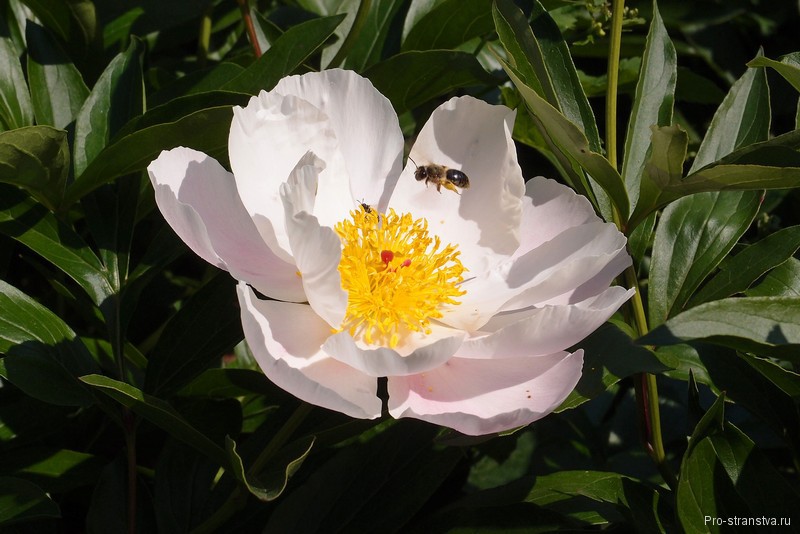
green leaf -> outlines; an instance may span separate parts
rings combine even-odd
[[[67,54],[45,28],[29,21],[26,28],[26,38],[28,45],[28,55],[27,68],[34,114],[38,125],[50,125],[59,128],[64,128],[74,121],[89,94],[88,90],[79,71],[70,60]]]
[[[690,307],[707,302],[727,297],[743,292],[749,288],[752,283],[769,270],[787,261],[800,247],[800,226],[793,226],[779,230],[747,248],[733,257],[723,262],[720,266],[720,271],[703,287],[693,296],[688,305]]]
[[[113,293],[104,268],[95,254],[74,230],[59,220],[42,206],[33,201],[15,188],[5,186],[0,191],[0,232],[13,238],[33,250],[68,275],[83,288],[98,307]]]
[[[573,507],[586,507],[585,499],[589,499],[594,503],[605,503],[613,505],[627,518],[638,532],[664,532],[661,515],[668,517],[667,512],[658,508],[666,508],[659,491],[634,479],[615,473],[592,471],[562,471],[557,473],[536,477],[532,488],[524,500],[563,513]]]
[[[252,394],[271,395],[276,388],[266,377],[262,372],[248,369],[224,368],[212,368],[204,371],[192,381],[180,390],[179,395],[190,397],[195,396],[215,398],[229,398]]]
[[[384,0],[380,1],[373,1],[365,22],[344,61],[343,67],[360,72],[379,61],[396,15],[404,3],[404,0]]]
[[[651,137],[646,161],[643,168],[639,185],[637,202],[628,224],[628,228],[637,228],[641,221],[667,203],[667,196],[662,192],[674,184],[681,182],[683,174],[683,164],[686,157],[688,142],[688,135],[679,125],[661,127],[651,126]]]
[[[488,75],[474,56],[463,52],[443,50],[415,51],[400,53],[372,66],[364,72],[364,76],[370,79],[377,89],[391,101],[398,114],[413,109],[438,96],[448,93],[457,88],[484,83],[495,83],[494,79]]]
[[[190,532],[209,512],[207,502],[219,466],[176,440],[169,440],[161,450],[156,467],[156,474],[154,485],[154,500],[156,517],[158,524],[158,532]]]
[[[332,458],[314,470],[307,482],[279,501],[265,528],[268,532],[311,532],[320,531],[376,532],[385,531],[388,524],[395,531],[402,529],[453,471],[462,455],[457,448],[433,449],[430,443],[438,429],[413,422],[401,421],[363,443],[355,443],[338,450]],[[308,514],[308,502],[314,502],[314,514]]]
[[[79,178],[68,189],[64,204],[70,205],[101,185],[121,176],[145,169],[162,151],[179,146],[187,146],[211,155],[225,156],[232,117],[232,106],[245,104],[248,96],[238,93],[216,92],[187,96],[151,110],[124,127],[118,137],[99,154]],[[212,104],[214,107],[200,107]]]
[[[74,161],[75,176],[79,177],[126,122],[144,111],[144,91],[142,75],[142,56],[144,49],[143,43],[136,38],[132,38],[131,43],[126,51],[117,55],[109,64],[99,78],[82,107],[76,119],[75,132]]]
[[[226,61],[205,69],[198,70],[181,77],[165,86],[153,95],[148,95],[147,101],[150,108],[145,116],[155,107],[169,103],[173,100],[183,97],[197,94],[218,91],[227,83],[245,71],[244,67],[232,62]]]
[[[800,496],[757,449],[749,438],[733,425],[724,422],[722,428],[700,436],[700,440],[685,453],[681,466],[681,474],[677,492],[677,505],[678,517],[685,531],[690,533],[727,532],[723,525],[707,521],[707,517],[739,520],[739,525],[748,528],[778,526],[781,517],[791,517],[800,503]]]
[[[669,196],[674,197],[700,192],[710,191],[771,189],[792,188],[800,186],[800,166],[773,166],[740,164],[734,165],[717,164],[706,167],[688,176],[673,188]]]
[[[675,48],[667,33],[655,2],[653,2],[653,14],[644,52],[629,123],[626,135],[625,153],[622,172],[631,203],[635,207],[640,195],[640,186],[648,161],[648,153],[656,154],[659,148],[654,143],[651,147],[651,128],[655,126],[666,127],[671,126],[677,71],[677,60]],[[681,159],[676,169],[680,178],[683,160]]]
[[[691,297],[703,281],[729,252],[754,219],[760,205],[759,196],[756,192],[729,192],[725,193],[704,193],[682,198],[664,209],[655,235],[650,272],[649,291],[649,318],[651,326],[657,326],[684,308]]]
[[[66,43],[79,43],[86,46],[94,40],[96,25],[94,13],[94,6],[90,0],[22,0],[42,22],[44,26],[55,32]]]
[[[701,168],[726,156],[738,148],[767,140],[770,123],[769,89],[767,84],[766,75],[763,69],[748,69],[734,84],[717,110],[689,171],[690,175]]]
[[[136,507],[136,517],[129,521],[128,516],[128,492],[130,487],[127,472],[127,462],[125,457],[120,454],[111,462],[107,465],[96,481],[85,519],[87,533],[119,533],[128,531],[129,524],[135,524],[139,532],[156,532],[155,520],[151,512],[153,507],[151,494],[145,484],[137,484]]]
[[[573,408],[601,394],[620,380],[636,373],[659,373],[670,368],[668,364],[658,359],[654,353],[643,347],[637,346],[631,338],[616,326],[610,323],[606,323],[579,344],[584,351],[584,364],[581,378],[574,390],[562,403],[556,411],[561,411]]]
[[[222,466],[228,468],[230,464],[227,454],[222,448],[192,426],[168,403],[155,397],[148,395],[130,385],[101,375],[94,374],[81,377],[83,382],[98,389],[121,404],[127,407],[179,440],[199,451]]]
[[[670,353],[679,360],[678,369],[667,374],[672,378],[687,380],[690,373],[700,382],[710,387],[714,392],[731,400],[762,420],[767,425],[794,450],[800,445],[800,420],[798,416],[796,403],[800,392],[800,382],[795,374],[770,361],[737,352],[729,348],[700,342],[661,347],[658,353]]]
[[[800,159],[795,155],[789,156],[786,147],[797,145],[797,134],[793,132],[759,146],[754,144],[767,140],[770,121],[769,92],[765,75],[761,70],[749,69],[732,87],[717,110],[695,158],[688,176],[681,180],[682,161],[678,161],[688,141],[686,134],[678,127],[653,129],[653,148],[642,175],[641,198],[631,218],[629,227],[634,228],[650,213],[672,201],[693,193],[733,190],[750,190],[789,187],[800,183]]]
[[[59,318],[45,307],[7,283],[0,281],[0,309],[4,310],[0,317],[0,352],[6,355],[0,362],[0,375],[31,396],[48,403],[71,406],[89,406],[94,402],[90,391],[76,379],[83,374],[97,372],[98,368],[85,347],[76,337],[75,333]]]
[[[768,296],[775,296],[800,297],[800,260],[793,258],[789,258],[786,262],[769,272],[761,283],[745,291],[746,295],[751,297]]]
[[[300,467],[310,453],[315,443],[315,436],[307,436],[285,447],[277,454],[271,457],[267,466],[258,473],[246,473],[241,459],[236,450],[236,443],[228,438],[226,442],[226,447],[233,470],[234,476],[245,484],[249,492],[262,501],[267,502],[277,499],[284,491],[289,479]]]
[[[557,110],[538,95],[533,89],[522,82],[514,68],[504,63],[504,67],[525,101],[533,117],[539,121],[538,126],[545,135],[549,137],[556,148],[582,168],[600,184],[619,210],[622,218],[627,219],[629,207],[627,195],[622,179],[617,172],[603,156],[591,150],[586,137],[580,129]]]
[[[33,125],[33,111],[23,71],[16,51],[9,39],[0,36],[0,70],[3,74],[0,78],[0,129],[10,130]]]
[[[220,272],[187,301],[165,326],[156,345],[149,355],[145,390],[151,393],[164,395],[173,392],[187,384],[214,363],[219,363],[225,351],[230,351],[243,337],[234,280],[226,272]]]
[[[559,28],[539,2],[534,2],[530,24],[521,10],[508,0],[495,1],[493,12],[496,30],[508,56],[508,60],[524,82],[555,108],[559,110],[586,135],[591,151],[601,152],[601,144],[594,115],[585,95],[566,43],[561,35]],[[583,183],[587,180],[579,171],[574,171],[570,162],[559,162],[556,166],[575,189],[591,198],[596,197],[599,209],[608,221],[612,218],[610,203],[602,188],[589,176],[589,186]],[[552,150],[559,151],[544,144],[539,149],[546,154]]]
[[[800,52],[794,52],[781,58],[781,62],[760,56],[747,63],[747,67],[771,67],[782,76],[798,91],[800,91]]]
[[[702,304],[677,315],[638,340],[639,344],[670,345],[698,339],[704,339],[721,344],[755,352],[768,351],[772,348],[785,347],[784,351],[771,352],[775,354],[794,355],[793,359],[797,361],[797,345],[800,345],[800,297],[745,297],[743,298],[730,298]]]
[[[493,22],[491,12],[492,0],[446,0],[438,4],[416,21],[404,38],[401,51],[445,49],[452,49],[473,38],[490,33],[493,29]]]
[[[222,89],[256,95],[261,90],[270,90],[277,84],[280,79],[292,73],[309,57],[326,42],[344,18],[344,14],[327,17],[317,18],[294,26],[288,30],[258,59],[243,72],[224,85]]]
[[[23,478],[36,484],[49,492],[63,493],[80,487],[93,486],[96,482],[105,461],[99,457],[81,452],[67,449],[54,449],[37,446],[28,446],[4,452],[0,461],[0,473]]]
[[[53,212],[60,205],[65,191],[68,174],[69,160],[69,151],[66,132],[47,126],[31,126],[0,133],[0,181],[22,187]]]
[[[57,518],[61,517],[59,506],[40,488],[32,483],[18,478],[8,477],[0,477],[0,525],[7,525],[39,518]]]

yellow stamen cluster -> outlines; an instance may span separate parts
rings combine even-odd
[[[334,227],[343,244],[342,257],[339,267],[343,289],[349,294],[346,315],[340,328],[370,344],[396,347],[405,333],[421,331],[430,334],[430,320],[442,317],[440,306],[444,304],[459,304],[454,298],[466,293],[457,286],[463,279],[464,266],[460,262],[458,248],[449,244],[442,249],[439,237],[429,236],[426,219],[413,219],[410,214],[398,215],[393,209],[387,214],[379,214],[375,209],[362,207],[350,213],[351,218],[340,222]]]

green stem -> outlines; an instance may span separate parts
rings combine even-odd
[[[248,479],[259,473],[265,465],[280,449],[294,433],[313,408],[310,404],[302,402],[286,422],[263,449],[247,470]],[[193,530],[191,534],[210,534],[218,531],[229,518],[246,504],[247,498],[247,491],[244,484],[239,484],[224,503],[204,523]]]
[[[371,6],[372,0],[361,0],[353,23],[347,36],[334,57],[326,68],[336,68],[342,63],[354,44],[363,27],[366,22]]]
[[[638,412],[639,414],[641,438],[648,453],[654,461],[666,483],[672,488],[676,488],[676,479],[666,459],[661,430],[659,402],[656,379],[653,374],[641,373],[634,378]],[[617,170],[617,99],[619,64],[624,6],[624,0],[613,0],[607,77],[608,83],[606,98],[606,148],[608,161]],[[645,335],[648,331],[647,321],[635,268],[631,265],[624,272],[626,286],[635,290],[634,296],[629,302],[632,318],[639,336]],[[615,225],[624,233],[626,225],[615,208],[613,213]]]
[[[249,5],[249,0],[236,0],[242,13],[242,18],[244,22],[247,33],[256,58],[261,57],[262,53],[255,30]]]

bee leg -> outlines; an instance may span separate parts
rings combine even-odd
[[[445,182],[440,185],[444,185],[445,188],[449,190],[454,192],[459,195],[461,194],[455,185],[449,182]]]

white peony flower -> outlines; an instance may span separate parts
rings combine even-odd
[[[262,92],[244,108],[235,107],[229,142],[231,174],[205,154],[183,147],[163,152],[148,168],[162,215],[194,252],[239,280],[238,291],[246,340],[264,372],[274,383],[307,402],[360,418],[379,418],[383,402],[376,396],[378,377],[388,377],[388,409],[391,416],[419,418],[472,435],[491,434],[531,423],[555,409],[574,388],[581,375],[583,351],[564,352],[605,322],[633,292],[609,284],[630,262],[622,233],[596,216],[589,202],[564,186],[539,176],[524,183],[511,136],[515,112],[469,97],[453,98],[435,110],[416,140],[406,166],[402,169],[403,137],[392,105],[367,80],[350,71],[331,70],[285,78],[270,92]],[[418,165],[439,164],[468,175],[471,187],[453,191],[414,178]]]

